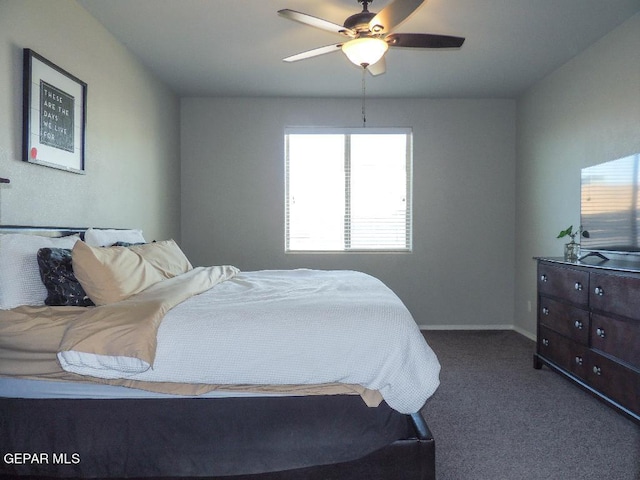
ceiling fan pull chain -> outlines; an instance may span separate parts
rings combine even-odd
[[[362,112],[363,128],[366,127],[366,107],[365,103],[366,93],[366,67],[362,67]]]

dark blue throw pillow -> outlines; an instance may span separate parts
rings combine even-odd
[[[49,294],[45,300],[45,304],[51,306],[78,306],[83,307],[94,306],[94,304],[87,295],[79,282],[76,278],[73,271],[72,264],[71,250],[60,248],[40,248],[37,254],[37,257],[41,278]]]
[[[144,245],[146,243],[141,242],[135,243],[126,242],[122,241],[119,241],[109,246],[117,246],[128,247],[140,245]]]

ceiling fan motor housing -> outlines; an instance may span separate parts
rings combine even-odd
[[[365,10],[359,13],[352,15],[345,20],[344,24],[343,24],[345,28],[355,31],[359,34],[370,34],[369,27],[369,23],[377,14]]]

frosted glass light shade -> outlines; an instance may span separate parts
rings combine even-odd
[[[352,63],[358,66],[367,66],[372,65],[379,61],[388,49],[388,46],[386,42],[378,38],[367,37],[363,37],[351,40],[342,45],[342,50]]]

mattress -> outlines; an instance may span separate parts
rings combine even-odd
[[[5,398],[28,399],[137,399],[200,398],[232,398],[255,397],[273,397],[290,396],[292,394],[271,392],[215,390],[198,395],[181,395],[151,391],[115,385],[109,385],[94,383],[83,383],[67,381],[58,381],[27,379],[6,377],[0,377],[0,397]]]

